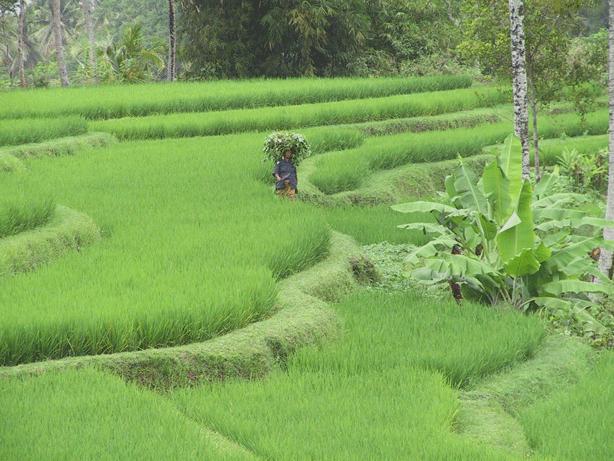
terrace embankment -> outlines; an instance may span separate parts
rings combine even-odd
[[[168,388],[233,377],[253,378],[265,375],[277,366],[284,364],[290,354],[298,348],[323,342],[337,337],[340,333],[338,318],[333,310],[328,307],[328,302],[338,300],[353,289],[357,283],[348,260],[351,255],[360,255],[360,249],[352,239],[341,234],[333,233],[328,257],[310,268],[279,282],[279,293],[276,304],[277,311],[272,317],[206,342],[171,348],[153,349],[124,353],[78,357],[0,368],[0,377],[40,374],[50,370],[94,366],[117,374],[128,380],[156,388]]]
[[[84,214],[63,206],[58,206],[50,219],[44,225],[0,239],[0,276],[11,275],[21,272],[31,271],[71,250],[77,250],[96,241],[100,238],[100,230],[90,217]]]
[[[462,392],[460,400],[461,404],[456,420],[457,432],[479,442],[484,443],[523,457],[530,455],[532,451],[518,416],[522,412],[536,403],[547,399],[554,393],[570,387],[590,372],[595,355],[591,347],[573,338],[561,335],[554,335],[546,338],[533,358],[492,376]]]

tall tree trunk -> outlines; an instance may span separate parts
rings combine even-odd
[[[54,38],[59,76],[62,86],[68,86],[69,82],[64,53],[62,34],[60,0],[51,0],[52,26]]]
[[[609,35],[608,46],[609,50],[608,57],[608,73],[609,71],[608,82],[609,114],[609,164],[608,185],[607,198],[606,219],[610,220],[614,219],[614,1],[609,0]],[[612,270],[613,254],[604,248],[600,252],[599,267],[602,272],[610,276]],[[603,235],[605,240],[614,240],[614,228],[605,228]]]
[[[81,4],[84,17],[86,30],[88,41],[88,64],[94,83],[97,79],[96,45],[96,43],[93,15],[93,8],[94,0],[82,0]]]
[[[26,5],[24,0],[19,0],[19,15],[18,22],[19,26],[18,39],[18,68],[20,84],[21,87],[27,87],[27,82],[25,76],[25,43],[26,27],[25,23]]]
[[[174,81],[176,77],[176,38],[175,15],[175,9],[174,0],[168,0],[168,7],[169,29],[169,49],[167,67],[167,80]]]
[[[538,119],[538,110],[536,98],[535,90],[532,90],[532,94],[530,100],[531,109],[532,115],[533,139],[534,165],[535,179],[538,183],[541,178],[540,166],[539,147]]]
[[[509,5],[512,61],[513,93],[515,121],[515,132],[519,136],[522,147],[522,175],[523,179],[530,179],[530,174],[529,140],[528,117],[527,76],[526,72],[525,43],[523,22],[524,16],[524,0],[509,0]]]

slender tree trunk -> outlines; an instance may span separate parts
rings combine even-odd
[[[169,29],[169,49],[167,67],[167,80],[174,81],[176,77],[176,38],[175,15],[175,9],[174,0],[168,0],[168,7]]]
[[[60,80],[62,86],[68,86],[69,84],[68,74],[65,61],[63,44],[61,22],[61,15],[60,0],[51,0],[52,24],[56,52],[56,56]]]
[[[93,15],[93,8],[94,0],[82,0],[81,4],[84,17],[86,30],[88,41],[88,64],[92,77],[92,81],[97,81],[97,72],[96,49],[96,42]]]
[[[608,46],[609,50],[608,57],[608,69],[609,73],[608,82],[609,114],[609,163],[608,186],[607,196],[606,219],[610,220],[614,219],[614,1],[609,0],[609,35]],[[609,277],[612,271],[613,253],[603,248],[600,254],[599,265],[600,270]],[[603,235],[605,240],[614,240],[614,228],[605,228]]]
[[[526,71],[525,44],[523,21],[524,17],[524,0],[509,0],[509,5],[512,61],[513,93],[515,121],[515,132],[519,136],[522,147],[522,173],[523,179],[530,179],[530,174],[529,139],[528,116],[527,77]]]
[[[25,23],[26,5],[24,0],[19,0],[19,16],[18,21],[19,25],[18,40],[18,68],[20,84],[21,87],[27,87],[27,82],[25,76],[25,36],[26,32],[25,27]]]
[[[533,137],[534,164],[535,179],[538,183],[541,178],[540,166],[539,147],[538,119],[538,109],[534,90],[532,96],[530,100],[532,115]]]

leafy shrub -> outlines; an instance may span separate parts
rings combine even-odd
[[[588,193],[596,191],[600,193],[605,193],[607,187],[608,177],[608,150],[607,149],[601,149],[595,154],[590,154],[573,149],[565,149],[558,158],[558,163],[562,173],[571,179],[573,187],[577,192]]]
[[[610,222],[589,216],[580,206],[590,200],[584,195],[569,193],[552,193],[558,180],[558,172],[545,176],[534,190],[530,182],[521,178],[521,150],[518,138],[509,138],[500,156],[485,168],[481,180],[461,162],[457,171],[446,179],[446,192],[443,203],[417,202],[392,206],[395,210],[410,214],[432,212],[438,223],[411,223],[400,226],[412,230],[420,229],[433,238],[430,242],[415,249],[407,258],[414,279],[427,284],[448,283],[458,302],[465,296],[494,304],[502,300],[519,308],[541,307],[554,312],[564,311],[581,326],[584,334],[596,338],[607,336],[610,331],[591,312],[602,309],[591,294],[611,295],[614,291],[613,283],[598,270],[595,260],[589,256],[592,250],[607,244],[598,234]]]

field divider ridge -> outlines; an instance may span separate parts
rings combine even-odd
[[[324,260],[307,269],[279,282],[279,292],[276,302],[276,313],[267,319],[208,341],[181,346],[102,355],[80,356],[0,368],[0,378],[35,375],[48,371],[93,366],[118,375],[125,379],[151,388],[162,389],[192,385],[199,382],[222,380],[226,378],[258,378],[266,375],[273,369],[284,365],[289,355],[301,347],[318,344],[336,339],[341,335],[340,323],[336,313],[327,303],[338,300],[358,286],[349,261],[350,257],[361,255],[361,249],[353,239],[345,235],[332,232],[330,252]]]
[[[19,159],[36,158],[46,156],[52,156],[73,155],[92,148],[105,147],[117,142],[117,139],[112,135],[108,133],[98,132],[89,132],[81,135],[57,138],[37,143],[24,144],[13,146],[0,147],[0,164],[3,155],[10,155]]]
[[[51,220],[42,226],[0,239],[0,277],[34,270],[40,266],[53,260],[72,250],[78,251],[84,246],[92,244],[100,239],[100,230],[93,220],[87,215],[64,206],[58,205]]]
[[[532,451],[521,423],[517,418],[520,412],[534,404],[547,398],[554,393],[577,382],[591,370],[596,354],[590,346],[574,338],[559,334],[547,336],[534,357],[513,367],[488,377],[473,387],[462,392],[460,398],[460,409],[456,416],[455,423],[456,433],[480,443],[490,445],[516,455],[527,457],[531,455]]]

